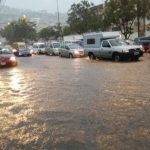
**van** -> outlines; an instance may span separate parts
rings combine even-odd
[[[37,51],[38,54],[45,54],[45,52],[46,44],[42,42],[38,42],[33,44],[33,48]]]
[[[56,41],[53,41],[46,46],[45,54],[52,56],[58,56],[59,53],[60,43]]]

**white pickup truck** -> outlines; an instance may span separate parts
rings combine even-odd
[[[103,37],[99,35],[101,34],[97,34],[90,36],[88,35],[84,36],[84,46],[85,52],[89,57],[90,59],[103,58],[113,59],[115,61],[119,61],[123,59],[131,59],[138,60],[141,55],[141,47],[137,45],[128,45],[122,40],[118,38],[111,36],[113,37]]]

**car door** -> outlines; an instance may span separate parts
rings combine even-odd
[[[110,43],[106,40],[107,41],[102,41],[101,49],[100,53],[101,57],[106,58],[111,58],[112,53],[112,49]]]
[[[59,50],[60,55],[63,56],[64,56],[64,45],[61,45],[60,49]]]
[[[65,48],[64,52],[66,57],[69,57],[70,48],[67,46],[65,46]]]

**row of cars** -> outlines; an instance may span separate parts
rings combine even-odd
[[[122,40],[119,36],[112,32],[102,32],[98,33],[94,33],[84,34],[83,39],[83,47],[78,44],[74,42],[66,41],[61,42],[53,41],[49,43],[46,44],[41,42],[35,43],[31,46],[27,47],[25,43],[21,42],[17,42],[13,43],[12,48],[8,47],[0,48],[0,66],[11,65],[17,65],[17,62],[13,54],[16,56],[32,56],[32,54],[44,54],[52,56],[68,57],[71,58],[89,56],[90,59],[99,59],[103,58],[112,59],[117,62],[124,59],[137,60],[142,56],[143,56],[144,51],[146,51],[150,53],[150,44],[145,44],[144,46],[142,42],[147,43],[148,43],[148,40],[143,39],[139,39],[134,41],[128,41]]]
[[[33,46],[32,52],[33,50],[35,54],[45,54],[51,56],[69,57],[72,58],[79,57],[83,57],[85,55],[83,47],[82,48],[79,44],[72,42],[68,42],[70,41],[60,42],[62,43],[55,41],[52,42],[46,45],[43,44],[45,43],[34,43]]]
[[[136,40],[135,38],[135,41],[123,40],[120,38],[120,34],[117,33],[119,32],[101,32],[97,33],[92,33],[84,34],[83,37],[83,47],[75,43],[66,41],[61,43],[54,42],[47,46],[43,52],[44,53],[48,55],[58,55],[61,57],[67,57],[71,58],[78,57],[89,56],[90,59],[102,59],[100,58],[113,59],[114,61],[118,61],[126,59],[133,60],[138,60],[141,56],[142,58],[143,54],[145,51],[150,53],[150,44],[144,45],[143,42],[145,43],[146,41],[140,42],[144,39]]]

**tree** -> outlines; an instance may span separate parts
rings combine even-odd
[[[67,35],[72,34],[72,32],[70,26],[65,26],[63,29],[63,35]]]
[[[32,40],[36,38],[36,33],[35,24],[29,21],[28,21],[25,17],[23,21],[23,19],[19,19],[18,21],[14,21],[10,23],[3,29],[1,31],[2,36],[6,38],[10,43],[17,41],[21,41]]]
[[[105,12],[105,16],[104,14],[105,20],[105,22],[108,26],[113,25],[114,25],[119,28],[122,34],[124,35],[125,39],[128,39],[132,33],[132,26],[136,17],[135,12],[135,4],[133,0],[106,0],[105,6],[106,4]]]
[[[38,34],[38,37],[43,39],[47,41],[50,39],[57,39],[59,37],[59,33],[57,27],[55,26],[51,27],[47,27],[40,30]]]
[[[144,21],[144,33],[145,31],[145,19],[149,11],[150,5],[150,0],[134,0],[135,6],[135,10],[137,19],[138,29],[138,36],[141,36],[139,35],[144,34],[140,32],[140,28],[141,24],[140,23],[140,19],[143,19]]]
[[[85,32],[98,30],[99,26],[99,18],[95,11],[94,12],[91,8],[94,6],[93,3],[89,3],[88,1],[84,0],[79,3],[77,4],[73,3],[75,4],[73,4],[68,12],[68,19],[67,21],[70,27],[71,31],[75,33],[79,33],[80,34]]]

